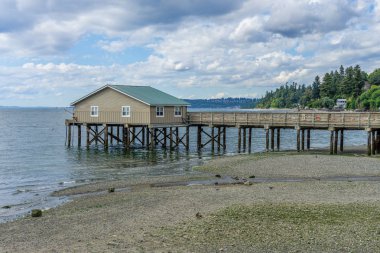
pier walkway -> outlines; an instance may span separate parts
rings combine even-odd
[[[152,148],[160,145],[164,148],[169,147],[173,148],[182,145],[189,150],[190,127],[197,127],[197,148],[201,149],[209,144],[212,150],[216,148],[226,148],[226,128],[236,128],[238,132],[238,149],[245,149],[247,145],[249,151],[252,143],[252,128],[262,128],[266,134],[266,151],[280,150],[281,129],[287,128],[294,129],[297,133],[296,145],[297,151],[310,150],[310,130],[330,130],[330,154],[337,154],[339,145],[339,151],[343,153],[344,143],[344,130],[366,131],[368,135],[367,145],[368,155],[380,153],[380,113],[376,112],[322,112],[318,111],[306,112],[253,112],[190,112],[182,116],[182,123],[163,122],[159,124],[152,125],[148,124],[129,123],[117,112],[110,112],[112,117],[105,116],[98,118],[93,118],[88,122],[78,122],[74,111],[73,119],[65,120],[68,128],[68,137],[67,142],[70,147],[72,140],[72,126],[78,126],[78,145],[81,145],[81,126],[86,127],[87,139],[87,146],[99,142],[106,147],[115,143],[123,143],[128,149],[133,142]],[[179,128],[185,128],[184,134],[180,134]],[[139,118],[138,111],[133,116]]]

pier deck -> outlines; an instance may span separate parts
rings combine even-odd
[[[380,113],[376,112],[321,112],[317,111],[309,112],[245,112],[189,112],[181,118],[175,122],[162,122],[162,124],[150,124],[146,122],[131,124],[117,112],[112,112],[112,117],[106,116],[92,119],[88,122],[81,122],[77,120],[75,112],[72,120],[65,120],[68,127],[68,145],[71,146],[71,126],[78,126],[78,146],[81,142],[81,126],[85,126],[87,135],[87,146],[99,142],[106,147],[110,144],[122,142],[127,149],[132,143],[137,141],[141,145],[153,148],[160,144],[165,149],[168,145],[171,148],[183,145],[188,151],[190,135],[189,129],[193,127],[197,128],[197,148],[201,149],[207,145],[211,145],[211,149],[218,148],[226,148],[226,128],[236,128],[238,132],[238,150],[242,145],[245,150],[248,141],[248,150],[250,150],[252,139],[252,128],[260,128],[265,130],[266,136],[266,151],[275,150],[275,139],[277,150],[280,150],[280,130],[284,128],[296,129],[297,133],[296,145],[297,151],[310,150],[311,130],[330,130],[330,154],[338,154],[338,141],[340,152],[343,152],[345,130],[365,130],[368,134],[368,155],[380,153]],[[185,128],[184,134],[180,134],[179,128]],[[138,113],[132,117],[139,117]],[[204,128],[211,128],[206,132]]]

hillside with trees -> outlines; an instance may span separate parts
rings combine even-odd
[[[192,108],[251,108],[255,107],[259,99],[255,98],[235,98],[229,97],[229,98],[207,99],[184,99],[189,103],[190,103]]]
[[[293,108],[297,107],[322,108],[333,108],[336,100],[342,98],[347,100],[347,109],[379,110],[380,104],[380,93],[379,89],[380,83],[380,68],[368,75],[364,70],[363,72],[358,64],[354,67],[351,66],[346,68],[342,66],[337,70],[325,74],[322,79],[317,75],[311,85],[298,85],[297,83],[287,84],[284,85],[274,91],[267,92],[260,102],[256,107],[263,108]]]

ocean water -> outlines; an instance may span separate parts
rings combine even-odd
[[[216,156],[237,154],[237,129],[231,128],[227,129],[227,150],[211,152],[209,145],[200,152],[196,151],[196,129],[191,127],[190,152],[186,151],[182,148],[170,151],[161,148],[151,151],[141,148],[137,148],[126,151],[120,146],[110,147],[107,151],[101,146],[93,146],[89,148],[76,146],[76,136],[74,136],[74,147],[65,147],[66,129],[64,123],[65,119],[72,116],[63,108],[36,109],[14,108],[16,109],[0,108],[0,222],[5,222],[24,215],[34,208],[48,209],[68,200],[64,197],[50,197],[51,192],[64,188],[96,181],[120,179],[131,177],[146,177],[158,175],[180,175],[194,173],[192,167]],[[296,149],[296,132],[290,129],[281,131],[281,150]],[[345,131],[345,145],[362,145],[366,143],[366,133],[362,131]],[[329,146],[329,133],[325,131],[312,131],[311,140],[312,149]],[[264,129],[253,129],[252,148],[251,152],[259,152],[264,150],[265,140]]]

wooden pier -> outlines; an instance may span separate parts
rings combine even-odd
[[[281,129],[294,129],[296,133],[296,151],[310,150],[311,146],[311,130],[326,130],[330,132],[330,154],[336,154],[344,151],[344,130],[366,131],[368,135],[367,141],[368,155],[380,154],[380,113],[368,112],[241,112],[187,112],[180,121],[168,122],[163,121],[158,124],[133,124],[125,122],[126,118],[111,116],[113,117],[91,118],[90,122],[79,121],[74,111],[73,119],[66,120],[67,132],[67,145],[72,146],[72,136],[75,126],[77,129],[78,145],[82,145],[82,127],[86,128],[86,145],[101,144],[105,147],[116,144],[123,144],[127,149],[136,145],[142,147],[151,147],[176,148],[182,146],[189,150],[190,129],[196,129],[197,149],[201,149],[209,145],[212,149],[226,149],[226,128],[236,128],[238,132],[238,150],[251,150],[252,142],[252,129],[263,129],[265,133],[265,147],[267,151],[281,150]],[[136,111],[132,116],[138,118],[143,117]],[[114,116],[118,112],[109,112]],[[91,112],[79,112],[88,114]]]

